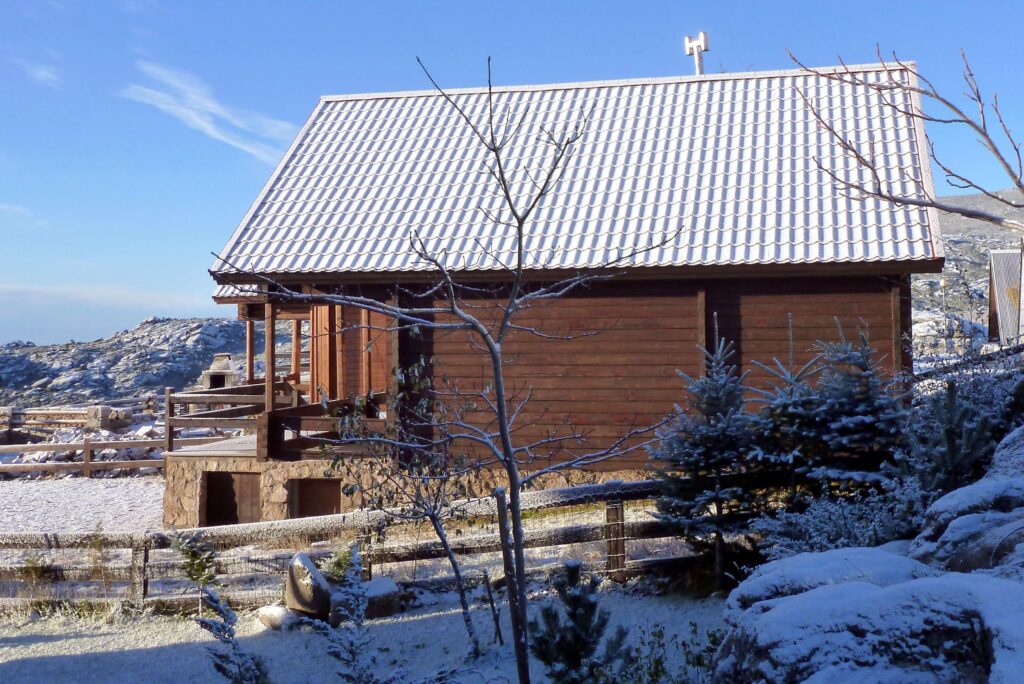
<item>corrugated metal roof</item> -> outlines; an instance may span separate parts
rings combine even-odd
[[[932,188],[922,130],[910,116],[899,114],[869,88],[839,83],[800,71],[791,71],[495,89],[496,110],[526,121],[505,158],[534,172],[545,170],[551,151],[541,131],[575,125],[584,113],[592,111],[587,132],[554,192],[542,203],[530,223],[524,245],[528,267],[550,269],[594,268],[631,254],[620,266],[752,265],[933,260],[942,256],[936,215],[925,209],[846,197],[815,161],[850,178],[864,174],[819,126],[800,94],[801,90],[841,133],[872,148],[884,177],[892,178],[901,192],[917,195],[913,178]],[[495,270],[514,256],[514,232],[488,219],[485,211],[507,215],[494,182],[487,176],[488,155],[453,109],[435,91],[324,97],[213,266],[215,275],[237,270],[261,273],[362,273],[430,270],[410,246],[414,233],[453,270]],[[487,122],[487,89],[468,89],[449,93],[475,122]],[[854,68],[870,81],[887,79],[880,65]],[[524,197],[533,187],[522,171],[518,187]]]
[[[998,339],[1001,344],[1016,344],[1020,336],[1019,326],[1020,322],[1022,259],[1021,250],[991,250],[990,255],[990,306],[995,306],[998,324]]]

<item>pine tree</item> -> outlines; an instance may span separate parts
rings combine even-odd
[[[762,408],[754,418],[753,432],[759,435],[751,457],[769,468],[781,469],[788,473],[791,500],[795,498],[797,477],[830,452],[829,444],[824,437],[826,424],[819,411],[820,395],[811,382],[821,370],[820,357],[816,357],[799,368],[795,367],[791,356],[788,367],[775,358],[771,366],[754,362],[771,376],[770,388],[766,390],[752,390],[761,398]]]
[[[706,374],[695,379],[679,371],[687,386],[688,409],[667,429],[662,432],[659,446],[652,450],[652,458],[665,464],[659,473],[662,495],[657,501],[659,519],[681,528],[689,535],[712,536],[715,562],[716,589],[724,586],[724,536],[735,523],[731,521],[734,513],[745,511],[753,499],[744,487],[727,485],[728,476],[744,472],[751,447],[750,416],[744,410],[744,374],[740,374],[733,362],[733,345],[717,338],[714,352],[701,348],[706,361]]]
[[[924,489],[931,492],[945,493],[974,482],[983,475],[997,445],[994,435],[998,418],[994,419],[974,404],[960,397],[955,382],[948,379],[943,393],[931,398],[927,408],[927,417],[913,434],[912,466]]]
[[[243,650],[237,640],[235,628],[237,617],[235,613],[217,593],[204,585],[201,589],[201,601],[212,610],[214,617],[210,618],[200,617],[194,618],[201,628],[207,631],[228,648],[227,652],[218,651],[213,649],[209,650],[215,670],[232,684],[266,684],[269,680],[264,664],[260,658]]]
[[[866,330],[859,330],[857,342],[847,341],[840,327],[838,342],[818,342],[825,363],[818,389],[820,404],[816,412],[824,431],[821,437],[835,456],[843,457],[842,466],[834,462],[828,475],[836,480],[854,471],[877,470],[882,462],[893,457],[903,440],[908,418],[907,408],[894,380],[883,376],[879,367],[876,350],[871,347]]]
[[[205,590],[208,586],[217,584],[216,579],[216,555],[213,545],[205,540],[203,533],[199,531],[192,534],[176,533],[171,537],[171,546],[183,556],[182,568],[186,576],[195,584],[200,593],[198,615],[202,616],[204,603],[203,598]]]
[[[598,655],[609,620],[608,611],[599,608],[597,590],[602,580],[594,574],[585,583],[581,577],[581,562],[573,560],[565,562],[566,576],[555,579],[554,584],[562,607],[549,603],[541,608],[539,621],[531,620],[530,627],[531,633],[530,648],[534,656],[546,666],[549,679],[556,684],[583,684],[612,680],[612,666],[626,657],[629,652],[625,645],[627,631],[620,625],[605,642],[603,651]]]

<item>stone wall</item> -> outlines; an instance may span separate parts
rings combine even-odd
[[[164,525],[179,528],[201,527],[205,522],[201,513],[205,508],[205,493],[202,489],[203,472],[260,473],[260,508],[262,520],[280,520],[289,518],[289,480],[325,478],[330,466],[329,460],[285,461],[257,461],[251,458],[202,458],[179,456],[169,456],[165,464]],[[554,488],[619,480],[642,480],[649,476],[648,472],[640,470],[604,472],[571,470],[541,477],[531,489]],[[503,470],[483,470],[469,477],[467,486],[472,495],[481,496],[489,494],[495,486],[503,484]],[[341,511],[349,511],[366,505],[363,493],[358,491],[351,496],[341,495]]]

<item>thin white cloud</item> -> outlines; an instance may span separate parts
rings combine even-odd
[[[190,296],[171,292],[158,292],[129,288],[78,285],[54,286],[0,283],[0,300],[19,301],[33,300],[41,302],[71,302],[120,309],[150,308],[156,310],[189,310],[208,305],[210,301],[209,297]]]
[[[29,208],[19,205],[0,202],[0,213],[24,216],[30,216],[32,213]]]
[[[15,58],[11,61],[22,70],[24,74],[39,84],[51,87],[55,87],[60,84],[61,80],[60,71],[56,66],[39,62],[35,62],[19,58]]]
[[[210,137],[244,151],[268,163],[273,163],[280,157],[283,143],[290,141],[297,130],[293,124],[258,113],[231,108],[217,100],[211,88],[200,78],[192,73],[151,62],[138,62],[139,70],[156,83],[152,86],[131,83],[119,92],[120,96],[152,106]]]

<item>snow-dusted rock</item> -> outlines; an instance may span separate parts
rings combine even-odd
[[[288,608],[313,618],[328,621],[331,612],[333,588],[312,560],[304,552],[295,554],[290,563],[285,585],[285,604]]]
[[[951,573],[882,586],[866,582],[829,583],[825,571],[816,588],[802,593],[756,603],[734,618],[734,628],[721,646],[715,671],[715,682],[837,682],[841,681],[886,682],[1018,682],[1024,664],[1024,585],[986,576]]]
[[[363,583],[367,604],[365,617],[370,618],[388,617],[401,611],[401,594],[398,586],[394,580],[388,577],[378,577]]]
[[[911,557],[939,568],[955,571],[985,570],[1006,577],[1024,579],[1024,564],[1020,563],[1024,550],[1018,552],[1017,547],[1024,544],[1024,428],[1020,428],[1007,435],[996,450],[991,466],[986,476],[977,482],[946,494],[931,505],[925,515],[923,529],[911,545],[909,553]]]
[[[934,577],[942,573],[922,563],[880,548],[842,548],[819,553],[804,553],[767,563],[759,567],[729,595],[727,602],[727,619],[731,620],[755,604],[806,592],[824,585],[858,582],[884,587],[923,577]]]
[[[289,609],[285,606],[279,605],[271,605],[260,608],[257,612],[257,618],[263,625],[269,629],[277,631],[288,631],[295,622],[303,616],[296,612]]]

